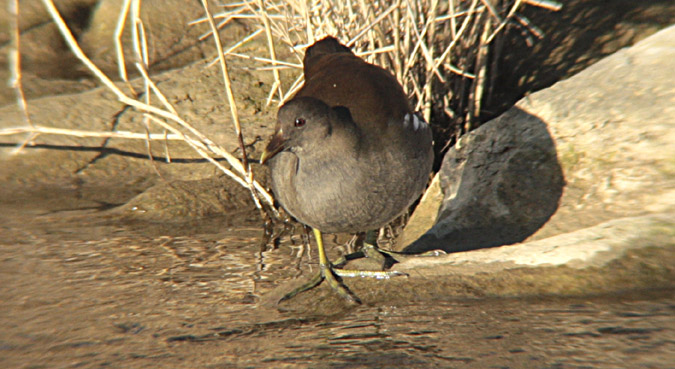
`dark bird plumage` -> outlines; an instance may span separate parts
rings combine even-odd
[[[305,78],[304,85],[293,98],[279,109],[274,135],[263,155],[263,160],[268,162],[271,175],[271,188],[280,204],[297,220],[322,232],[361,232],[380,228],[399,216],[420,196],[426,185],[433,161],[432,136],[430,126],[413,112],[403,89],[391,73],[358,57],[332,37],[326,37],[308,48],[303,61]]]

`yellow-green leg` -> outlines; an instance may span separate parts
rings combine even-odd
[[[360,304],[360,299],[343,284],[340,277],[368,277],[382,279],[387,279],[393,276],[401,276],[407,274],[394,271],[374,271],[344,270],[335,268],[328,260],[326,255],[321,232],[317,229],[313,229],[317,244],[319,256],[320,272],[316,275],[307,283],[293,290],[281,298],[280,302],[291,298],[300,293],[318,286],[324,279],[328,282],[329,286],[345,299],[353,303]],[[379,257],[385,258],[380,253]],[[378,251],[374,250],[375,254]]]

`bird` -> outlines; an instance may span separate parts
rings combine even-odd
[[[312,229],[318,248],[320,271],[310,282],[285,295],[280,301],[286,300],[325,281],[340,295],[352,303],[360,304],[361,300],[344,285],[342,277],[365,276],[385,278],[403,274],[395,271],[350,271],[337,268],[327,259],[323,243],[322,233],[366,233],[366,243],[374,245],[377,230],[404,213],[422,193],[426,187],[434,159],[432,129],[413,109],[401,85],[389,71],[363,60],[331,35],[316,42],[307,48],[303,60],[304,84],[293,97],[279,108],[273,136],[263,151],[260,161],[269,167],[271,189],[276,200],[292,217]]]

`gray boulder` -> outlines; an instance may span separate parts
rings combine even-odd
[[[675,93],[675,27],[671,26],[629,48],[620,51],[570,78],[522,99],[515,107],[467,135],[446,154],[439,174],[440,194],[434,203],[422,202],[419,209],[426,209],[426,215],[413,216],[411,228],[428,230],[418,240],[407,245],[405,235],[398,248],[414,253],[439,248],[451,252],[503,245],[545,238],[586,228],[615,219],[653,214],[673,214],[675,209]],[[428,219],[421,224],[416,219]]]
[[[416,242],[405,248],[409,252],[421,252],[440,247],[449,252],[467,250],[520,242],[540,228],[557,209],[564,183],[561,167],[558,161],[554,144],[545,122],[519,108],[514,108],[462,138],[445,156],[438,176],[443,195],[436,225]]]

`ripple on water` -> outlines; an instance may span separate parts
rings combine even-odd
[[[365,306],[339,311],[328,317],[292,314],[261,304],[261,297],[287,281],[316,272],[316,266],[296,257],[301,249],[283,242],[277,250],[260,252],[258,242],[261,231],[255,223],[220,228],[216,219],[184,225],[123,224],[93,211],[46,213],[9,209],[0,214],[3,235],[0,239],[0,328],[4,333],[0,341],[0,367],[47,367],[84,366],[180,368],[205,367],[325,367],[348,368],[383,367],[429,368],[470,368],[508,367],[512,368],[637,367],[668,368],[675,360],[675,302],[672,291],[629,293],[593,298],[559,299],[549,298],[450,300],[403,302],[394,306]]]

